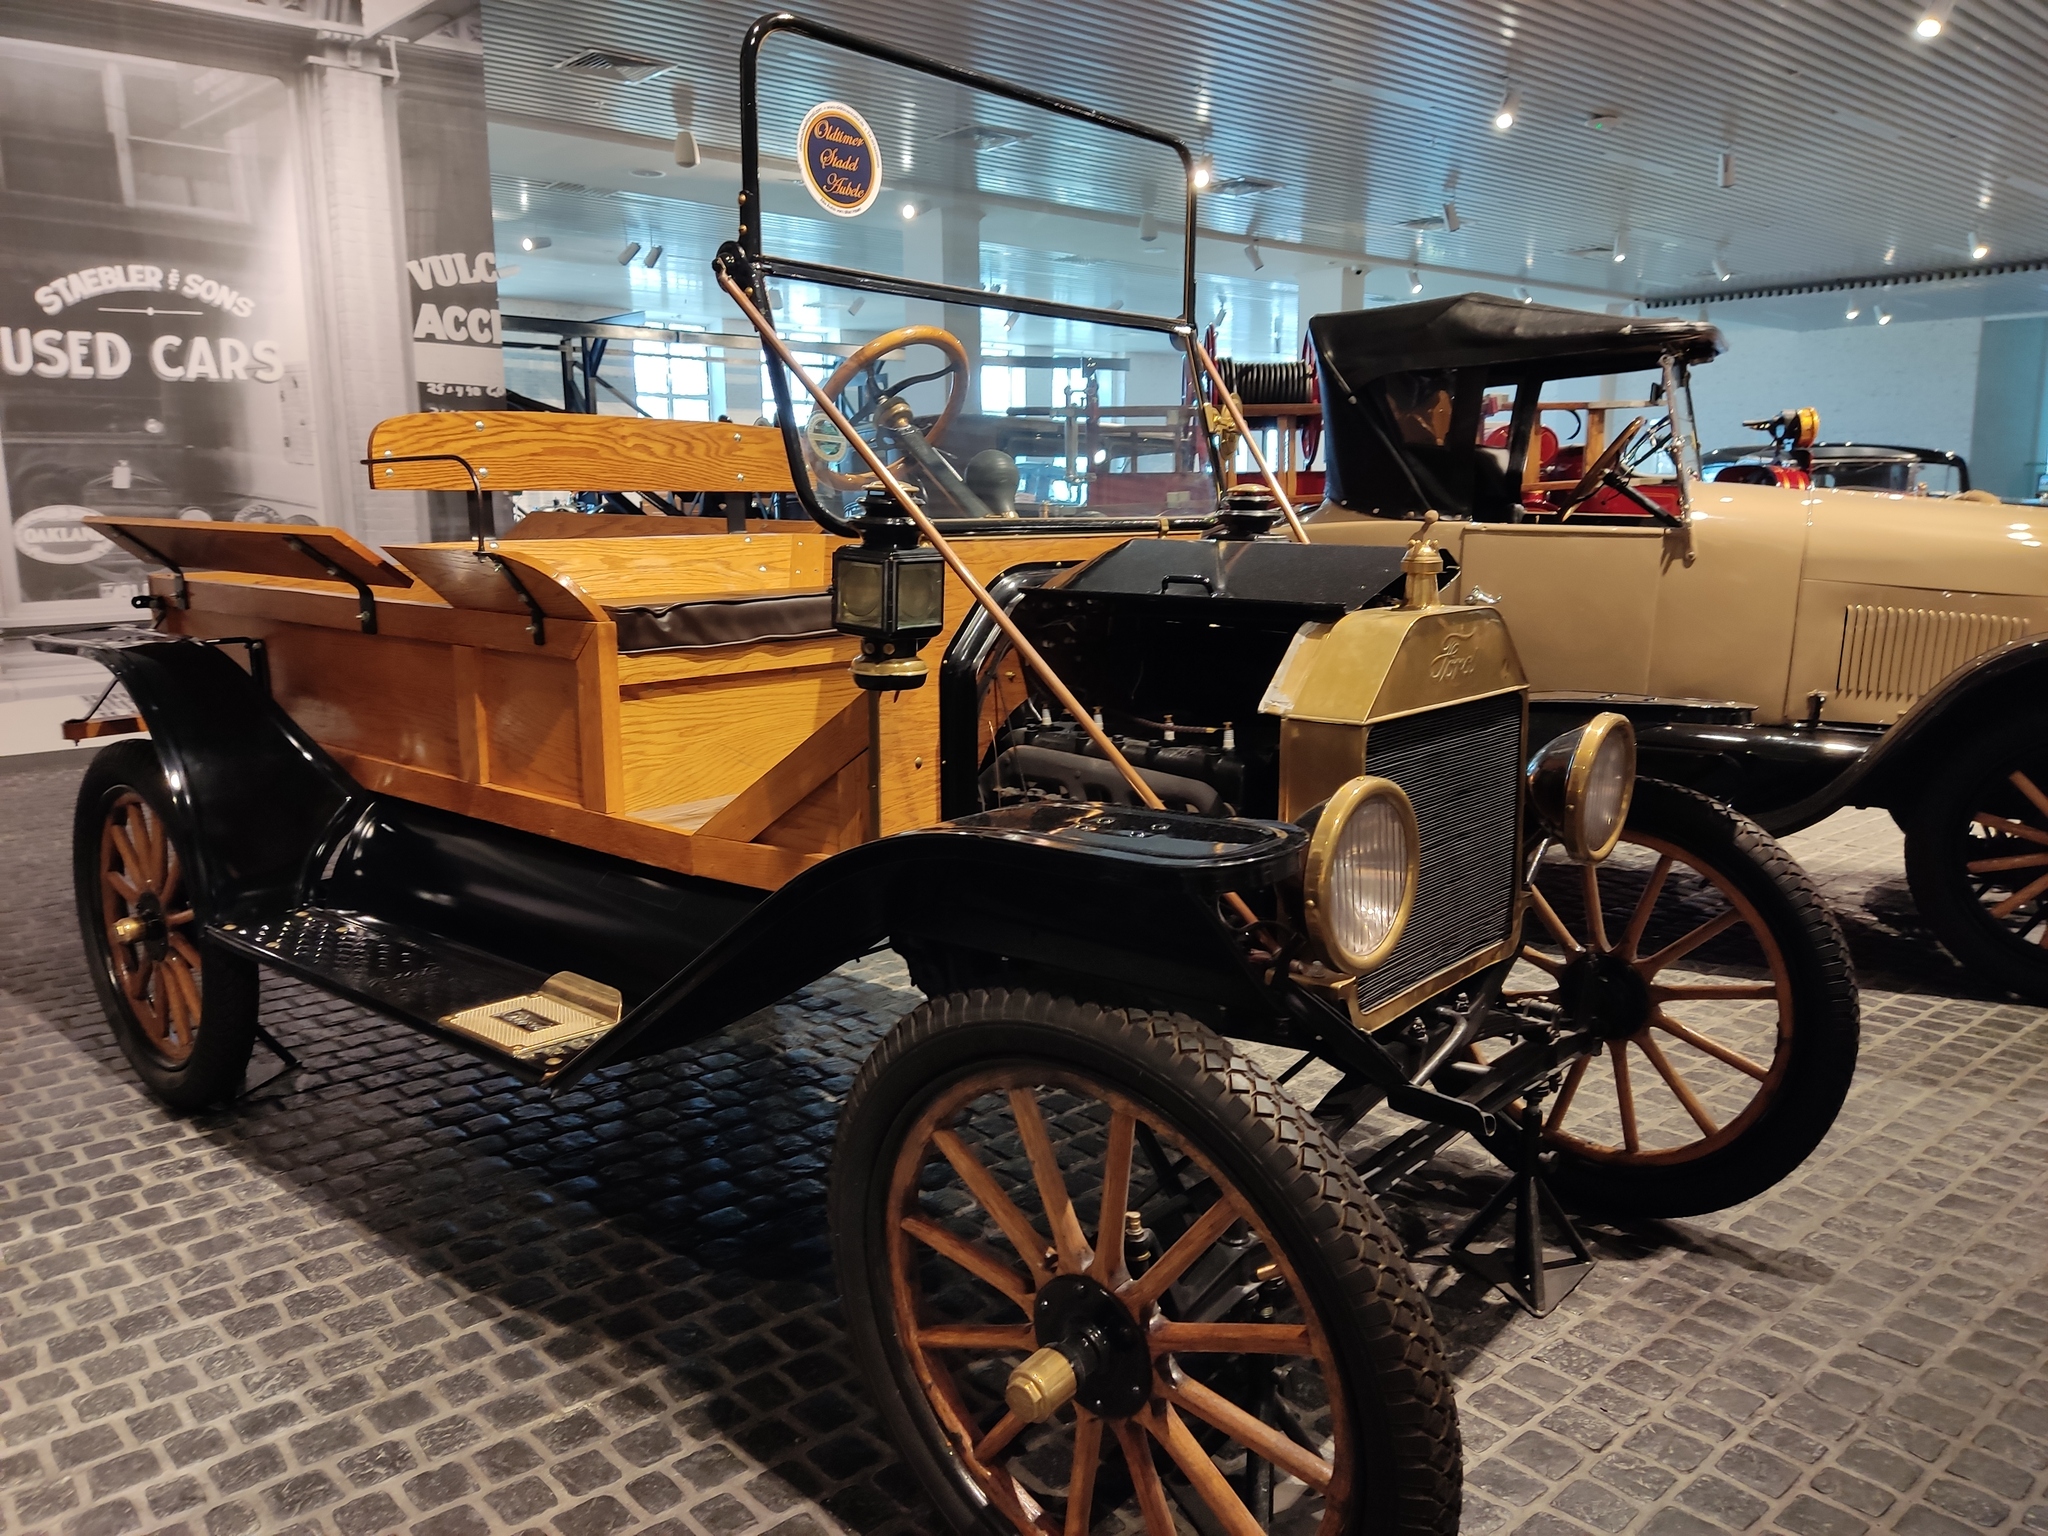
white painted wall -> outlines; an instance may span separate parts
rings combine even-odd
[[[1798,331],[1739,325],[1725,326],[1728,351],[1693,374],[1694,397],[1703,447],[1710,449],[1760,440],[1739,424],[1791,407],[1813,405],[1821,412],[1820,440],[1887,442],[1955,451],[1971,456],[1983,321],[1971,319],[1871,324],[1867,310],[1861,322],[1836,328]]]

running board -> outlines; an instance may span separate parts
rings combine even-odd
[[[222,943],[326,990],[453,1041],[531,1081],[543,1081],[619,1024],[624,1002],[617,988],[567,971],[548,975],[435,935],[358,913],[306,906],[264,915],[241,914],[213,930]]]

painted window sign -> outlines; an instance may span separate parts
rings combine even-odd
[[[851,217],[867,211],[881,192],[881,164],[879,147],[866,121],[849,105],[827,101],[814,107],[804,118],[799,132],[798,161],[805,185],[819,204],[836,215]]]

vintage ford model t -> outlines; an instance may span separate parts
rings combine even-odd
[[[1208,434],[1190,407],[1191,161],[1178,142],[1027,92],[777,16],[748,36],[742,240],[720,253],[718,279],[763,335],[780,397],[777,428],[508,414],[404,416],[376,430],[367,465],[378,486],[797,495],[812,522],[559,516],[511,537],[370,551],[336,529],[100,520],[105,533],[155,561],[156,629],[52,641],[103,659],[131,694],[152,739],[105,747],[85,774],[75,835],[79,911],[101,1001],[137,1073],[174,1106],[233,1095],[257,1035],[257,975],[274,968],[384,1011],[545,1091],[715,1030],[859,955],[893,944],[929,998],[877,1047],[844,1106],[829,1212],[850,1333],[881,1412],[944,1515],[963,1530],[1084,1533],[1121,1510],[1130,1529],[1453,1532],[1459,1517],[1459,1445],[1450,1375],[1424,1299],[1375,1197],[1462,1135],[1478,1139],[1511,1175],[1447,1250],[1539,1311],[1569,1290],[1587,1257],[1559,1201],[1638,1217],[1710,1211],[1770,1188],[1826,1134],[1854,1068],[1857,1005],[1840,938],[1804,878],[1756,827],[1688,791],[1634,779],[1628,722],[1604,715],[1530,752],[1526,678],[1498,613],[1444,602],[1431,546],[1327,551],[1261,535],[1270,513],[1218,503]],[[866,150],[921,100],[926,174],[965,177],[984,210],[1048,196],[1026,173],[943,147],[964,124],[1019,136],[1146,204],[1079,212],[1054,240],[1159,233],[1180,253],[1175,279],[1117,312],[1055,300],[1056,269],[1022,263],[1000,302],[1132,395],[995,417],[964,392],[981,351],[923,314],[973,328],[992,295],[892,272],[862,228],[763,207],[763,161],[827,113],[844,195]],[[884,328],[827,386],[814,383],[769,320],[770,283],[853,287]],[[1031,518],[1003,515],[1034,454],[1055,460],[1066,499]],[[1312,1106],[1281,1083],[1318,1062],[1336,1070]],[[781,246],[846,238],[845,269]],[[823,78],[864,107],[816,103],[802,87]],[[936,373],[904,360],[927,343],[950,358]],[[815,412],[799,435],[792,378]],[[1276,1081],[1247,1052],[1293,1061]]]
[[[1933,518],[1923,497],[1773,480],[1742,463],[1703,473],[1690,407],[1689,371],[1720,352],[1720,334],[1707,323],[1599,315],[1475,295],[1315,318],[1310,325],[1328,430],[1329,498],[1309,519],[1317,542],[1405,545],[1427,509],[1458,568],[1457,594],[1501,608],[1536,691],[1534,717],[1552,729],[1613,710],[1635,722],[1644,771],[1724,799],[1777,833],[1799,829],[1846,805],[1886,807],[1905,831],[1907,872],[1917,907],[1949,951],[1980,976],[2038,1000],[2048,999],[2048,559],[2035,508],[1954,498]],[[1625,402],[1597,400],[1600,379],[1647,381]],[[1563,410],[1575,444],[1547,424]]]

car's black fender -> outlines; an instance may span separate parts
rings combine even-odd
[[[230,908],[288,897],[305,883],[307,858],[346,825],[364,792],[273,700],[261,684],[217,645],[136,630],[110,630],[36,639],[37,649],[81,655],[107,666],[131,697],[152,738],[193,867],[186,876],[201,921],[210,924]]]
[[[770,1004],[865,953],[890,945],[1042,966],[1066,977],[1190,1012],[1219,1028],[1256,1038],[1271,1035],[1282,1012],[1217,910],[1225,891],[1253,892],[1290,876],[1298,867],[1306,835],[1291,825],[1082,804],[1047,803],[970,817],[860,845],[815,865],[764,899],[555,1080],[559,1087],[613,1062],[665,1050]]]

